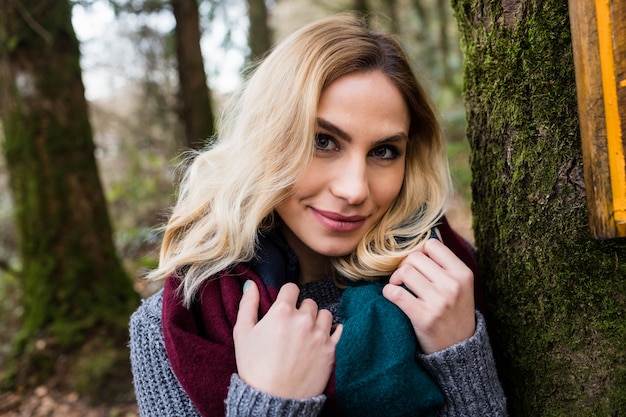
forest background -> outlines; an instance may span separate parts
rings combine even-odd
[[[160,1],[133,1],[81,0],[73,5],[72,22],[80,42],[82,71],[95,145],[95,157],[113,227],[113,239],[117,253],[134,284],[138,297],[147,297],[159,289],[160,284],[142,281],[147,269],[156,266],[160,236],[158,230],[165,220],[168,207],[174,202],[177,161],[190,144],[187,135],[177,66],[176,21],[170,2]],[[370,1],[281,0],[267,3],[267,23],[272,43],[301,26],[320,17],[350,10],[371,13],[371,25],[395,32],[411,57],[419,75],[441,115],[446,134],[456,192],[449,218],[460,233],[472,242],[469,148],[465,135],[465,119],[462,98],[462,59],[457,28],[449,2],[445,0],[397,1]],[[202,0],[198,5],[203,61],[213,114],[218,114],[223,103],[237,86],[256,46],[249,43],[260,35],[250,34],[250,10],[258,10],[258,2],[238,0]],[[20,279],[21,259],[14,201],[11,197],[6,160],[0,159],[0,315],[0,370],[9,369],[15,336],[24,319]],[[132,396],[122,394],[105,404],[94,400],[92,391],[59,381],[58,376],[31,386],[27,384],[0,395],[0,415],[48,415],[98,413],[93,415],[134,414]]]
[[[234,0],[105,0],[82,0],[73,7],[76,27],[84,10],[103,12],[109,4],[117,11],[97,38],[82,39],[84,77],[89,86],[100,86],[102,95],[90,95],[87,107],[72,22],[72,5],[66,0],[0,0],[0,118],[3,123],[0,267],[0,412],[4,415],[135,415],[128,363],[128,317],[143,298],[159,288],[140,279],[155,263],[161,225],[173,200],[177,175],[174,169],[184,148],[201,146],[214,129],[213,118],[238,79],[222,77],[227,64],[239,73],[245,64],[264,54],[274,41],[311,20],[348,9],[371,12],[370,25],[394,31],[405,46],[441,114],[458,193],[451,214],[457,229],[477,245],[490,338],[511,416],[575,417],[626,416],[626,238],[597,238],[590,230],[588,202],[598,196],[595,183],[587,181],[588,166],[581,140],[581,126],[586,133],[591,125],[583,121],[592,109],[601,121],[605,110],[595,102],[578,104],[577,93],[604,90],[598,87],[577,89],[580,49],[573,45],[572,28],[585,29],[586,36],[573,38],[592,51],[588,62],[597,62],[597,13],[614,17],[616,33],[626,33],[626,7],[622,0],[589,2],[554,0],[362,0],[358,1]],[[606,130],[600,125],[593,132],[601,153]],[[613,74],[623,87],[615,93],[626,94],[626,70]],[[200,27],[211,46],[200,51]],[[621,69],[623,53],[613,53]],[[95,85],[88,77],[98,72]],[[95,47],[101,38],[106,47]]]

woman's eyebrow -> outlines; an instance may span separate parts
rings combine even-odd
[[[326,120],[318,117],[316,121],[318,128],[325,130],[334,135],[347,142],[351,142],[352,138],[349,134],[337,126]],[[381,138],[375,141],[373,145],[386,142],[394,142],[408,140],[408,135],[404,132],[398,132]]]
[[[318,117],[316,118],[317,126],[331,133],[348,142],[351,142],[352,140],[351,136],[340,128],[336,126],[330,122],[324,119]]]

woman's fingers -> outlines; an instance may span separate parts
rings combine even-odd
[[[431,239],[424,243],[423,249],[424,253],[435,262],[450,271],[464,270],[469,269],[464,262],[454,254],[454,252],[440,241],[433,239]]]
[[[462,288],[473,287],[473,273],[452,251],[439,241],[431,239],[419,250],[411,254],[403,261],[398,269],[390,278],[390,283],[396,285],[404,285],[416,295],[420,293],[425,296],[442,293],[457,295]],[[433,285],[424,285],[424,279],[432,283]],[[437,290],[434,294],[430,289]]]
[[[343,331],[343,326],[342,324],[338,324],[331,329],[331,338],[330,338],[334,346],[336,346],[339,341]]]
[[[235,333],[238,329],[244,331],[245,331],[250,329],[256,325],[258,321],[258,310],[260,297],[258,287],[252,280],[249,280],[244,283],[244,289],[242,297],[240,301],[235,328]]]
[[[383,288],[383,295],[401,309],[411,321],[421,346],[425,353],[429,353],[446,348],[471,336],[475,329],[473,286],[473,275],[470,269],[449,249],[439,241],[432,239],[425,243],[421,249],[409,255],[392,275],[388,285]]]
[[[294,284],[286,284],[280,290],[276,300],[263,318],[253,325],[250,317],[253,307],[258,308],[258,293],[248,294],[253,288],[248,288],[242,299],[240,312],[235,329],[235,351],[239,375],[248,384],[267,393],[288,398],[305,398],[321,394],[329,379],[335,358],[335,347],[341,334],[341,325],[332,333],[332,314],[326,310],[318,310],[317,304],[312,299],[304,299],[298,307],[299,288]],[[238,320],[243,320],[241,327]]]
[[[290,305],[295,306],[299,295],[299,289],[297,285],[293,283],[286,283],[280,289],[276,299],[275,303],[279,303],[284,302]]]

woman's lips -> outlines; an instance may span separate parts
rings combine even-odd
[[[351,216],[345,216],[334,212],[330,212],[316,209],[311,207],[311,211],[320,224],[327,229],[336,232],[351,232],[360,228],[364,223],[368,216],[355,215]]]

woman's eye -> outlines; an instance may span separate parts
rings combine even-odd
[[[392,146],[388,145],[383,145],[385,146],[380,146],[374,149],[370,152],[372,156],[382,159],[394,159],[400,156],[400,151],[396,148]]]
[[[315,148],[319,150],[325,150],[323,151],[331,150],[335,149],[337,147],[335,141],[331,136],[324,134],[316,134],[315,137]]]

